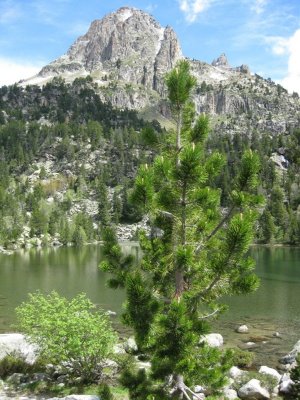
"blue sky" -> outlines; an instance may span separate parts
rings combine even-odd
[[[232,66],[248,64],[251,71],[281,83],[291,91],[300,91],[300,0],[84,0],[0,0],[0,84],[9,84],[22,78],[26,78],[37,72],[41,67],[63,54],[80,34],[84,34],[93,20],[98,19],[122,6],[132,6],[148,12],[154,16],[162,26],[171,25],[178,35],[184,55],[210,63],[216,57],[225,52]]]

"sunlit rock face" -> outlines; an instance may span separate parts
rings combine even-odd
[[[141,84],[151,89],[162,91],[162,79],[165,73],[175,66],[178,59],[182,58],[180,46],[175,33],[171,27],[163,27],[150,15],[136,8],[123,7],[99,20],[94,21],[85,35],[79,37],[70,48],[67,53],[43,68],[38,77],[45,78],[63,74],[78,74],[83,75],[98,71],[98,77],[107,80],[121,80],[136,84]]]
[[[65,54],[44,67],[36,76],[19,83],[24,87],[31,84],[44,85],[55,77],[61,77],[68,83],[80,78],[91,76],[92,80],[91,86],[104,102],[109,102],[116,108],[142,110],[142,115],[149,119],[157,119],[163,122],[171,120],[171,111],[166,101],[166,93],[165,76],[183,56],[179,42],[173,29],[169,26],[163,28],[150,14],[134,8],[124,7],[92,23],[87,33],[77,39]],[[288,95],[284,88],[272,81],[251,73],[248,65],[232,66],[223,52],[211,64],[194,59],[185,58],[190,63],[191,73],[197,78],[197,85],[193,94],[193,99],[197,113],[208,113],[213,120],[216,130],[221,133],[255,135],[259,132],[267,132],[272,135],[277,135],[295,127],[299,122],[300,103],[299,97]]]

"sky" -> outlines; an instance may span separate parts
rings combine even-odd
[[[77,37],[86,33],[92,20],[99,19],[123,6],[131,6],[148,12],[163,26],[169,25],[173,27],[178,36],[183,52],[185,56],[210,63],[222,53],[225,53],[231,66],[247,64],[252,72],[279,83],[291,92],[296,91],[300,94],[300,0],[83,0],[0,0],[0,85],[9,84],[36,74],[42,67],[65,53]]]

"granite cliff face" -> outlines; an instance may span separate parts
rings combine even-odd
[[[62,76],[67,82],[90,75],[97,86],[97,91],[103,101],[108,101],[115,107],[141,110],[146,118],[170,118],[170,111],[164,100],[165,96],[164,75],[183,57],[178,39],[171,27],[162,27],[148,14],[135,8],[123,7],[118,10],[92,23],[87,33],[76,40],[67,53],[43,68],[38,75],[22,83],[22,85],[33,84],[42,85],[56,76]],[[208,112],[215,121],[218,128],[229,132],[238,130],[244,133],[255,130],[270,132],[276,134],[300,123],[300,104],[298,95],[291,96],[279,85],[251,73],[247,65],[231,67],[224,52],[210,64],[195,60],[190,60],[192,73],[196,76],[198,83],[194,96],[197,112]]]
[[[132,8],[124,7],[106,16],[101,20],[95,20],[91,25],[87,33],[76,40],[67,53],[43,68],[38,75],[39,78],[46,78],[67,73],[72,76],[91,74],[95,77],[100,85],[105,86],[108,81],[120,81],[143,86],[148,89],[153,89],[161,93],[163,89],[163,77],[165,73],[175,66],[178,59],[182,58],[180,46],[175,33],[171,27],[162,28],[148,13]]]
[[[267,133],[276,134],[285,132],[300,125],[300,105],[299,96],[295,93],[290,96],[284,88],[269,79],[265,79],[256,74],[250,74],[248,67],[244,65],[240,67],[234,68],[230,67],[225,55],[221,56],[224,62],[219,63],[220,58],[213,62],[220,65],[216,67],[197,61],[191,61],[191,70],[193,75],[197,77],[198,86],[194,95],[194,99],[198,113],[204,112],[210,115],[214,121],[216,130],[220,132],[248,134]]]

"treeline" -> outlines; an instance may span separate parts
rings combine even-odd
[[[147,122],[140,119],[135,111],[113,109],[110,104],[103,104],[95,92],[91,78],[78,78],[70,85],[58,77],[43,87],[29,86],[24,89],[16,85],[0,88],[0,245],[8,247],[19,241],[23,243],[38,238],[45,244],[55,241],[78,244],[100,238],[102,227],[112,223],[130,223],[139,221],[142,217],[142,212],[130,204],[130,192],[137,169],[140,164],[152,161],[165,136],[173,134],[161,128],[157,121]],[[221,200],[224,209],[229,205],[233,179],[237,174],[238,163],[244,150],[250,148],[258,152],[261,160],[261,167],[259,192],[265,198],[256,232],[256,240],[260,243],[279,243],[298,244],[300,240],[300,219],[299,215],[300,193],[300,128],[285,133],[271,136],[267,131],[249,135],[212,132],[207,143],[207,152],[217,150],[226,155],[228,161],[214,185],[223,188]],[[46,166],[49,160],[52,167]],[[276,160],[282,161],[276,166]]]
[[[251,136],[237,134],[233,135],[221,135],[216,132],[209,137],[208,149],[217,149],[228,156],[228,162],[219,178],[218,182],[223,187],[222,198],[222,204],[225,208],[230,202],[229,195],[233,179],[236,175],[238,171],[238,165],[241,155],[245,149],[249,148],[258,152],[261,161],[260,184],[259,190],[265,199],[265,206],[261,210],[261,214],[256,233],[256,241],[260,243],[284,243],[294,245],[300,243],[300,127],[285,134],[271,135],[267,133],[262,133]]]
[[[91,120],[100,122],[104,128],[131,127],[134,129],[141,129],[147,124],[143,119],[139,118],[136,111],[126,109],[122,110],[114,108],[110,103],[104,103],[95,91],[97,84],[93,82],[92,77],[88,77],[75,79],[72,83],[68,84],[61,77],[55,77],[52,81],[47,83],[42,87],[35,85],[29,85],[24,88],[16,84],[11,86],[4,86],[0,87],[0,125],[10,120],[37,121],[43,118],[51,122],[75,122],[80,124],[84,124]],[[153,121],[156,130],[160,131],[161,127],[157,121]]]
[[[150,123],[139,131],[129,128],[106,129],[98,121],[90,121],[86,124],[71,123],[59,123],[49,126],[41,125],[36,122],[12,121],[0,126],[0,244],[8,248],[19,240],[23,243],[30,241],[30,238],[41,238],[38,243],[46,246],[51,240],[65,244],[72,243],[76,245],[100,239],[102,227],[112,223],[129,223],[136,222],[142,218],[140,211],[131,205],[129,199],[130,187],[138,165],[151,159],[153,155],[147,144],[148,137],[160,138],[165,134],[156,132]],[[52,165],[50,172],[46,164],[50,158]]]

